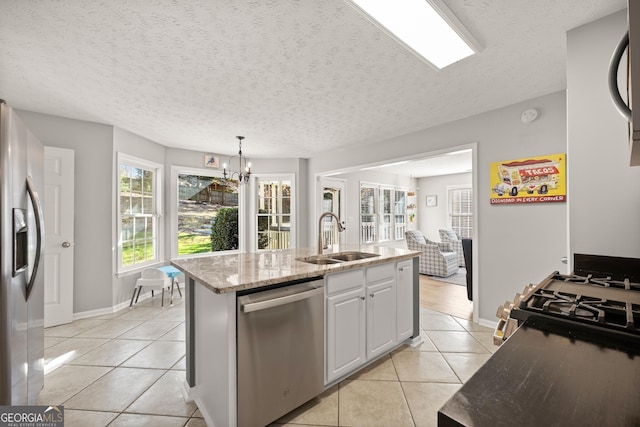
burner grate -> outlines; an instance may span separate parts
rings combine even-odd
[[[640,335],[640,304],[633,304],[632,302],[586,295],[574,294],[546,289],[553,286],[552,282],[543,282],[519,304],[518,309],[600,326],[609,328],[622,330]],[[587,285],[584,289],[586,294],[594,283],[591,277],[587,278],[579,276],[562,276],[565,282],[580,283]],[[628,281],[617,281],[612,288],[619,288],[619,284],[628,285],[623,289],[633,290]],[[627,293],[613,290],[611,293],[618,297]]]

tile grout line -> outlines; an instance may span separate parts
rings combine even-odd
[[[150,321],[155,317],[160,315],[166,311],[161,311],[154,316],[144,319],[130,319],[125,321],[141,321],[139,324],[113,337],[79,337],[78,335],[82,334],[100,326],[110,321],[113,321],[126,314],[131,312],[131,310],[124,309],[122,313],[109,319],[99,319],[104,321],[92,327],[80,331],[73,335],[65,337],[60,337],[50,336],[56,338],[64,338],[60,342],[48,347],[50,348],[67,341],[72,338],[83,339],[106,339],[105,342],[97,346],[78,356],[76,360],[95,350],[100,348],[117,339],[143,342],[148,341],[147,344],[118,364],[104,366],[102,365],[92,365],[63,363],[55,369],[62,367],[77,367],[75,366],[109,368],[106,372],[62,402],[63,405],[70,400],[104,377],[118,368],[123,369],[149,369],[158,371],[162,371],[159,377],[133,398],[124,410],[115,412],[104,410],[100,411],[87,409],[69,409],[71,410],[118,414],[107,424],[110,425],[122,414],[127,414],[157,416],[163,416],[186,419],[184,425],[188,424],[197,411],[197,407],[187,416],[171,415],[127,413],[126,411],[145,393],[182,361],[183,355],[167,369],[163,368],[137,367],[127,367],[122,365],[156,342],[184,342],[184,340],[162,340],[160,339],[178,328],[185,320],[161,320],[158,322],[178,322],[178,324],[166,331],[156,338],[152,339],[134,338],[119,338],[123,335],[134,329],[139,327]]]
[[[414,426],[414,427],[417,425],[412,409],[411,411],[411,407],[408,402],[408,398],[407,397],[403,386],[398,374],[393,357],[393,355],[391,352],[390,356],[391,362],[399,384],[401,389],[404,400],[408,410],[411,417],[411,420]]]

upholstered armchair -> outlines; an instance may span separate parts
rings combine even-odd
[[[419,272],[423,274],[443,277],[447,277],[457,272],[458,268],[457,261],[457,254],[451,250],[451,246],[447,243],[429,241],[420,231],[415,230],[405,231],[405,236],[408,249],[421,252],[419,259]]]
[[[465,267],[465,262],[464,253],[462,245],[462,240],[458,238],[457,234],[453,230],[449,229],[439,229],[440,240],[445,243],[450,243],[453,250],[457,255],[457,262],[459,267]]]

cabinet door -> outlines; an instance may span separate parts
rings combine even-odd
[[[354,369],[364,363],[366,356],[365,349],[365,329],[366,325],[364,287],[332,296],[327,298],[327,340],[326,345],[327,367],[326,378],[328,383]]]
[[[413,260],[402,261],[397,263],[397,279],[396,283],[397,301],[397,342],[403,341],[411,337],[413,332]]]
[[[377,356],[393,346],[396,342],[396,301],[395,280],[388,280],[377,284],[367,286],[367,359]]]

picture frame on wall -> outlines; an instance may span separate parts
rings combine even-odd
[[[437,205],[437,195],[427,195],[426,198],[426,206],[429,207],[436,207]]]
[[[204,157],[204,165],[205,167],[214,168],[219,168],[219,158],[216,156],[209,154],[205,154]]]

